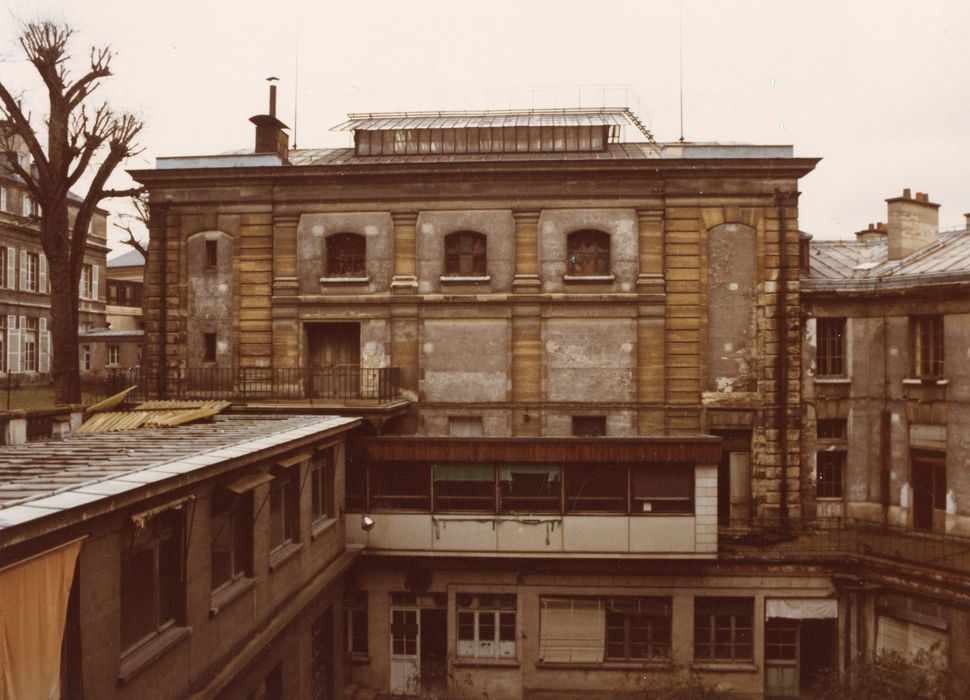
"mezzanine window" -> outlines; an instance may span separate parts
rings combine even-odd
[[[337,233],[328,237],[325,244],[326,260],[326,277],[362,278],[366,276],[366,240],[364,236],[352,233]]]
[[[567,237],[567,265],[566,274],[572,276],[602,276],[609,275],[611,271],[610,260],[610,237],[608,233],[591,229],[586,229],[570,233]]]
[[[606,615],[606,656],[607,660],[630,661],[641,661],[647,659],[665,659],[670,657],[672,632],[672,603],[670,598],[650,598],[614,597],[607,600]]]
[[[472,277],[479,277],[487,275],[487,241],[486,236],[480,233],[469,231],[460,231],[449,234],[445,237],[445,274],[449,276]]]

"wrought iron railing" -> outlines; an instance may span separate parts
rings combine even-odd
[[[103,397],[110,396],[132,386],[137,387],[129,396],[130,400],[172,399],[226,400],[244,402],[301,401],[321,404],[347,401],[386,402],[400,398],[400,368],[369,368],[351,366],[328,368],[279,367],[199,368],[174,368],[166,370],[164,376],[159,376],[160,369],[134,368],[107,373],[96,393]]]
[[[721,525],[718,550],[720,556],[799,558],[850,557],[879,559],[922,567],[958,572],[965,575],[970,573],[970,538],[851,518],[814,518],[810,519],[791,519],[786,522],[748,520],[731,522],[729,526]]]

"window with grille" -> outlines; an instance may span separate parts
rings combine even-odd
[[[753,628],[754,606],[753,598],[729,597],[711,598],[699,597],[695,599],[694,646],[694,660],[725,661],[753,661]]]
[[[837,418],[835,419],[819,419],[817,423],[817,437],[821,439],[845,440],[847,436],[847,420],[843,418]]]
[[[817,323],[817,376],[824,377],[838,377],[845,376],[845,336],[846,322],[844,318],[818,318]]]
[[[468,231],[461,231],[449,234],[445,238],[445,274],[449,276],[487,276],[487,240],[484,234]]]
[[[602,231],[588,229],[572,232],[567,237],[567,267],[566,274],[573,276],[601,276],[610,274],[610,235]]]
[[[920,316],[911,318],[910,326],[912,366],[913,376],[919,378],[939,378],[943,376],[944,352],[944,327],[943,316]]]
[[[456,598],[458,631],[457,640],[457,656],[467,658],[516,658],[516,594],[479,594],[457,593]]]
[[[642,598],[625,597],[607,599],[606,612],[606,660],[631,661],[669,658],[671,653],[671,598]]]
[[[326,277],[342,277],[361,278],[366,276],[365,265],[366,240],[362,235],[350,233],[338,233],[328,237],[325,244],[326,252]]]

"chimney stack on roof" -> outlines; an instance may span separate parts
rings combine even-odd
[[[882,241],[886,239],[888,232],[887,224],[883,222],[868,223],[868,228],[860,230],[855,233],[858,242]]]
[[[911,189],[905,188],[902,196],[887,199],[888,216],[887,249],[889,260],[898,260],[906,257],[937,240],[939,231],[939,204],[931,203],[926,193],[917,192],[914,199],[911,195]]]
[[[965,218],[965,228],[970,231],[970,212],[968,212],[964,214]]]
[[[288,162],[288,154],[289,148],[288,135],[283,131],[289,128],[276,117],[276,98],[277,88],[275,84],[278,78],[270,76],[269,104],[269,113],[251,117],[250,121],[256,126],[255,143],[255,154],[278,154],[284,163]]]

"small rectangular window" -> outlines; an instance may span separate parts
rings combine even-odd
[[[510,659],[516,657],[516,594],[477,594],[457,593],[456,597],[457,615],[457,656],[464,658],[497,658]]]
[[[841,498],[843,494],[843,478],[845,459],[845,451],[823,451],[817,453],[816,474],[817,498]]]
[[[204,349],[204,353],[203,360],[206,362],[216,362],[217,348],[216,333],[203,333]]]
[[[299,494],[297,480],[299,469],[292,467],[286,470],[280,470],[274,474],[270,495],[270,542],[271,552],[299,539]]]
[[[345,596],[345,608],[346,614],[345,623],[346,645],[347,651],[352,654],[367,655],[369,651],[368,636],[368,595],[366,589],[356,591],[346,591]]]
[[[847,436],[847,423],[846,419],[819,419],[817,423],[817,437],[820,439],[845,440]]]
[[[449,426],[449,435],[457,437],[475,437],[483,435],[483,420],[482,416],[449,416],[448,420]]]
[[[237,494],[227,489],[219,488],[213,493],[210,512],[211,556],[211,589],[216,590],[226,586],[251,573],[252,493],[248,492]]]
[[[214,240],[204,240],[205,267],[209,269],[213,269],[217,267],[218,263],[218,241]]]
[[[944,325],[943,316],[920,316],[912,318],[910,324],[912,369],[914,378],[943,378],[944,352]]]
[[[334,517],[334,476],[333,449],[331,448],[319,454],[311,465],[311,496],[313,521],[315,522]]]
[[[817,376],[845,376],[845,332],[846,322],[844,318],[818,318],[817,323]]]
[[[572,435],[579,437],[600,437],[606,435],[606,417],[601,415],[589,415],[585,416],[572,416]]]

